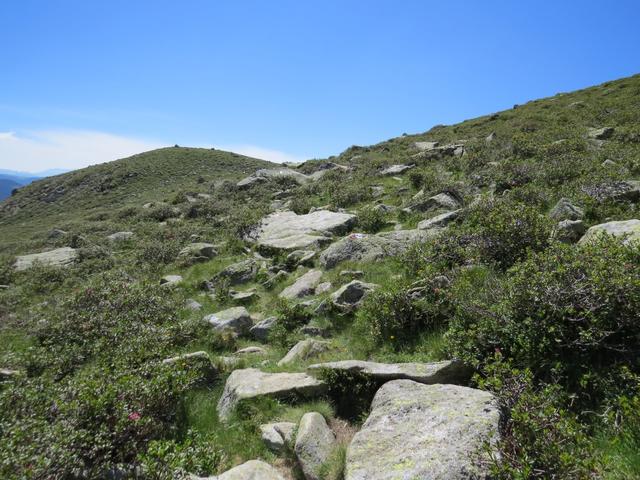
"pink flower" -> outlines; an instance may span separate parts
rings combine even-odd
[[[128,419],[132,421],[136,421],[140,420],[141,416],[138,412],[133,412],[128,415]]]

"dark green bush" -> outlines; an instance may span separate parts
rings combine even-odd
[[[146,241],[140,245],[136,252],[136,259],[139,264],[146,264],[153,268],[163,264],[169,264],[176,260],[176,258],[181,248],[181,244],[175,239],[163,238],[165,239],[153,239]]]
[[[311,320],[311,316],[304,306],[284,300],[280,300],[277,305],[275,315],[277,320],[269,336],[269,340],[278,345],[286,347],[292,346],[294,342],[292,335],[298,328],[304,326]]]
[[[371,206],[368,206],[358,211],[357,219],[358,221],[358,227],[363,231],[367,233],[376,233],[384,227],[386,223],[386,216],[384,212]]]

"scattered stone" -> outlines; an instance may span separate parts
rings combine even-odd
[[[380,175],[387,176],[391,176],[401,174],[408,170],[409,170],[415,167],[415,164],[406,165],[404,164],[396,164],[391,166],[390,166],[380,172]]]
[[[320,337],[327,338],[330,336],[328,330],[324,328],[318,326],[312,325],[305,325],[299,329],[299,332],[304,335]]]
[[[603,167],[613,167],[617,166],[617,163],[609,159],[604,160],[601,165]]]
[[[582,220],[564,220],[559,222],[554,232],[553,237],[559,241],[565,243],[577,243],[587,230]]]
[[[218,253],[214,245],[209,243],[199,242],[188,245],[179,252],[178,258],[187,260],[192,263],[203,262],[215,257]]]
[[[245,291],[229,291],[230,298],[234,303],[241,304],[248,304],[259,298],[259,294],[257,292],[255,288]]]
[[[268,340],[269,334],[275,325],[277,320],[277,317],[270,317],[263,320],[251,327],[249,332],[251,336],[257,340],[264,342]]]
[[[233,354],[239,356],[246,355],[265,355],[268,353],[267,352],[264,348],[256,346],[250,346],[238,350]]]
[[[186,308],[193,311],[200,311],[203,307],[200,303],[193,299],[187,299],[185,302],[185,308]]]
[[[412,212],[416,211],[421,212],[425,212],[431,210],[440,209],[455,210],[461,207],[460,201],[452,195],[448,193],[441,193],[431,197],[427,197],[422,190],[413,197],[409,205],[405,210]]]
[[[218,415],[222,421],[228,420],[236,405],[243,400],[264,396],[274,398],[286,398],[299,396],[309,398],[324,394],[327,388],[324,382],[304,373],[264,373],[257,369],[250,368],[233,371],[227,380],[221,397],[217,406]]]
[[[472,370],[460,362],[453,360],[430,363],[394,363],[390,364],[356,360],[345,360],[341,361],[330,362],[311,365],[307,368],[311,372],[316,371],[329,370],[353,372],[366,375],[381,383],[393,380],[404,379],[426,384],[464,384],[470,380]]]
[[[283,270],[280,270],[268,279],[262,284],[266,289],[270,289],[274,287],[277,283],[281,282],[289,276],[288,272],[287,272]]]
[[[69,233],[65,231],[57,228],[54,228],[48,232],[47,237],[49,239],[56,239],[61,238],[67,235]]]
[[[371,283],[365,283],[358,280],[353,280],[333,293],[331,297],[333,305],[341,311],[345,313],[350,312],[358,308],[366,296],[378,286]]]
[[[581,220],[584,216],[584,211],[580,208],[573,205],[569,199],[565,198],[561,198],[553,208],[549,214],[550,217],[558,221],[567,220]]]
[[[290,300],[303,297],[314,293],[315,289],[320,282],[323,272],[319,270],[310,270],[300,277],[291,285],[285,288],[279,295],[280,298],[288,299]]]
[[[160,280],[160,285],[167,287],[171,287],[175,286],[183,281],[183,280],[182,276],[178,275],[164,275]]]
[[[0,382],[6,381],[15,378],[19,377],[21,374],[21,372],[17,370],[10,369],[4,368],[0,368]]]
[[[287,255],[287,264],[295,266],[312,266],[312,261],[316,254],[316,251],[304,250],[296,250]]]
[[[264,218],[256,231],[249,235],[248,240],[253,241],[260,247],[279,250],[288,250],[303,249],[320,246],[330,242],[332,235],[346,232],[356,223],[356,216],[351,214],[333,212],[325,210],[320,210],[304,215],[298,215],[291,211],[276,212]]]
[[[601,202],[608,199],[612,199],[616,201],[627,201],[636,202],[640,201],[640,181],[627,180],[625,181],[620,181],[604,183],[598,185],[583,187],[583,191],[593,198]]]
[[[260,460],[250,460],[223,473],[217,476],[205,477],[190,476],[190,480],[286,480],[275,468]]]
[[[634,219],[623,221],[614,221],[593,226],[587,230],[586,234],[580,239],[579,243],[583,244],[595,241],[597,237],[606,234],[616,237],[623,237],[624,239],[623,243],[627,244],[640,242],[640,220]]]
[[[339,274],[340,277],[355,279],[358,279],[364,277],[364,272],[360,270],[341,270]]]
[[[371,191],[373,199],[374,198],[378,198],[384,195],[384,187],[379,185],[374,185],[376,186],[371,186]]]
[[[36,263],[46,266],[59,267],[66,267],[74,263],[78,257],[78,253],[76,249],[68,247],[64,247],[44,252],[20,256],[16,257],[16,261],[14,265],[15,270],[22,271],[29,269]]]
[[[227,279],[231,285],[241,284],[249,282],[254,280],[258,271],[258,264],[255,259],[249,258],[249,259],[232,264],[228,266],[214,276],[215,279]]]
[[[240,357],[221,356],[217,358],[216,362],[220,369],[226,372],[230,372],[240,367],[244,362]]]
[[[260,426],[262,442],[264,442],[268,449],[277,454],[281,453],[287,445],[292,445],[297,425],[291,422],[278,422],[274,423],[264,424]]]
[[[455,211],[446,212],[429,219],[419,222],[417,226],[418,230],[427,230],[435,228],[441,228],[445,226],[455,219],[459,217],[460,210],[453,210]]]
[[[373,208],[374,211],[379,212],[385,214],[390,213],[396,210],[396,208],[385,204],[380,203],[380,204],[375,205]]]
[[[206,378],[212,379],[216,377],[219,373],[217,369],[213,364],[207,352],[201,351],[197,351],[168,358],[163,360],[162,364],[168,365],[179,364],[189,368],[201,368]]]
[[[299,463],[304,474],[306,480],[321,480],[320,472],[322,465],[328,460],[336,445],[336,440],[335,436],[320,413],[314,412],[309,412],[304,415],[301,420],[299,426],[294,449]]]
[[[215,331],[231,330],[240,335],[247,333],[252,326],[253,323],[249,314],[245,308],[240,306],[241,307],[233,307],[216,313],[210,314],[204,317],[204,320],[211,324]]]
[[[238,188],[243,189],[251,187],[260,183],[263,183],[272,178],[287,178],[292,180],[301,185],[308,183],[312,180],[310,177],[294,170],[287,168],[277,168],[275,169],[260,169],[250,176],[239,181],[236,185]]]
[[[134,234],[133,232],[127,231],[123,231],[121,232],[117,232],[107,236],[106,239],[112,242],[119,242],[128,240],[132,238],[133,238]]]
[[[433,150],[439,146],[439,142],[435,142],[426,141],[422,142],[415,142],[414,145],[418,150],[423,151],[428,151]]]
[[[593,139],[600,140],[606,140],[610,138],[616,130],[612,127],[605,127],[601,128],[589,128],[587,134],[588,137]]]
[[[493,142],[496,138],[496,134],[495,132],[491,132],[485,139],[485,142],[488,144]]]
[[[450,480],[484,479],[489,477],[489,453],[485,449],[485,444],[494,447],[499,437],[500,412],[493,396],[488,392],[455,385],[426,385],[408,380],[394,380],[383,385],[376,394],[371,406],[371,413],[359,432],[354,437],[347,451],[345,480],[445,479]]]
[[[279,366],[284,366],[298,361],[302,361],[318,355],[327,351],[330,347],[329,342],[315,340],[313,339],[307,339],[298,342],[295,346],[291,348],[287,354],[276,364]]]
[[[331,290],[332,286],[332,282],[325,282],[318,284],[315,289],[314,292],[315,295],[320,295],[327,292],[327,291]]]

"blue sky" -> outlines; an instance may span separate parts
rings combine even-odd
[[[277,160],[299,160],[336,154],[353,144],[371,144],[404,133],[423,132],[435,124],[455,122],[511,107],[515,103],[568,91],[640,72],[640,2],[634,1],[418,1],[335,0],[315,1],[268,1],[58,0],[5,0],[0,7],[0,43],[4,49],[0,69],[0,168],[34,171],[60,167],[72,168],[105,161],[161,145],[215,146]]]

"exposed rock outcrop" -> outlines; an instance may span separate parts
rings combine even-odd
[[[640,220],[632,219],[633,220],[619,221],[614,221],[593,226],[587,230],[586,234],[580,239],[579,243],[586,243],[594,241],[595,239],[604,234],[610,235],[616,237],[624,237],[624,243],[640,242]]]
[[[321,467],[329,458],[336,444],[336,439],[323,416],[319,413],[315,412],[305,413],[299,424],[295,445],[295,450],[296,456],[304,474],[306,480],[320,480]]]
[[[20,271],[26,270],[32,267],[37,263],[45,266],[60,267],[65,267],[74,263],[78,257],[78,253],[76,249],[68,247],[64,247],[44,252],[20,256],[17,257],[14,265],[15,270]]]
[[[326,351],[330,348],[329,342],[314,340],[313,338],[300,341],[290,349],[288,353],[278,362],[278,366],[283,366],[299,361],[305,360],[318,355]]]
[[[252,320],[246,308],[240,306],[231,308],[211,314],[204,317],[204,320],[211,324],[215,331],[219,331],[230,330],[239,335],[246,334],[252,326],[253,324]]]
[[[310,270],[300,277],[291,285],[285,288],[279,295],[280,298],[291,300],[313,294],[321,279],[323,272],[319,270]]]

